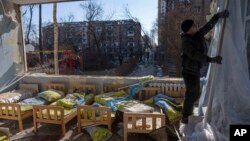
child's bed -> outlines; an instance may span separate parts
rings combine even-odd
[[[126,112],[126,110],[123,114],[124,137],[124,141],[127,141],[127,137],[129,132],[134,133],[148,133],[163,126],[165,126],[166,117],[165,114],[159,109],[157,108],[153,110],[155,111],[137,112]],[[160,92],[160,88],[145,87],[139,91],[137,95],[137,98],[141,101],[151,98],[153,96],[154,96]]]
[[[36,84],[21,84],[19,85],[20,89],[21,89],[26,91],[32,93],[25,96],[24,97],[25,93],[18,93],[17,91],[13,92],[16,94],[12,95],[12,92],[7,93],[10,97],[10,99],[6,98],[1,99],[0,108],[0,119],[15,120],[19,121],[18,122],[20,132],[21,131],[23,130],[23,119],[27,118],[31,116],[32,116],[32,110],[26,111],[22,111],[21,109],[21,105],[17,103],[7,103],[10,102],[18,102],[27,98],[33,97],[38,91],[38,85]],[[2,97],[4,95],[3,93]],[[6,103],[1,103],[4,102]]]
[[[77,125],[78,133],[82,132],[81,131],[81,128],[86,128],[101,125],[106,125],[111,132],[111,126],[112,122],[111,117],[111,109],[108,107],[103,106],[99,107],[98,107],[91,105],[82,105],[77,107]],[[103,91],[106,92],[115,91],[122,85],[118,84],[104,84],[103,87]]]
[[[161,113],[139,113],[129,112],[125,112],[123,116],[124,126],[124,141],[127,141],[128,133],[150,133],[150,132],[163,126],[165,126],[165,115]]]
[[[56,124],[61,125],[62,132],[62,136],[64,136],[66,132],[66,124],[70,121],[77,116],[77,108],[75,107],[69,110],[63,107],[64,106],[47,105],[45,106],[33,106],[33,115],[34,129],[36,133],[37,131],[37,124],[39,123],[43,123]],[[96,89],[95,85],[89,84],[75,84],[71,86],[74,92],[75,90],[80,91],[92,91],[90,92],[94,94],[88,94],[92,97],[94,97],[96,90]]]
[[[111,131],[111,109],[108,107],[102,106],[104,107],[96,107],[84,105],[82,106],[78,106],[77,109],[77,121],[78,133],[79,131],[80,133],[82,125],[84,127],[86,127],[100,125],[107,125],[109,130]]]
[[[163,126],[167,123],[173,123],[179,120],[181,116],[181,112],[180,112],[182,107],[181,102],[182,104],[185,92],[185,88],[184,85],[178,84],[169,84],[153,82],[149,83],[147,87],[145,87],[138,92],[138,96],[139,100],[143,100],[148,99],[146,103],[153,103],[158,106],[164,111],[156,114],[152,113],[142,113],[128,112],[124,112],[123,118],[124,124],[124,141],[128,140],[127,139],[128,132],[137,133],[148,133],[155,129],[159,128]]]
[[[142,100],[144,100],[156,95],[160,92],[160,88],[153,88],[143,87],[136,95],[134,100],[131,96],[132,95],[127,94],[126,92],[122,90],[115,92],[111,92],[102,94],[95,97],[95,102],[103,106],[107,106],[111,108],[112,112],[117,112],[117,116],[118,120],[122,119],[124,123],[124,138],[126,141],[128,132],[143,133],[148,133],[153,130],[161,127],[165,125],[165,122],[166,118],[164,112],[163,114],[159,107],[152,107],[145,104],[144,104]],[[85,112],[85,116],[89,115]],[[87,122],[91,122],[91,120]],[[127,89],[126,86],[125,89]]]

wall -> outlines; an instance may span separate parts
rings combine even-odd
[[[76,76],[62,75],[58,76],[52,75],[44,75],[35,74],[24,77],[20,82],[21,83],[25,83],[38,84],[39,86],[39,91],[45,90],[44,89],[44,84],[47,83],[63,83],[65,84],[67,89],[69,89],[71,84],[76,83],[82,83],[95,84],[97,89],[97,94],[98,94],[102,93],[103,85],[104,84],[122,84],[126,86],[129,85],[137,83],[139,81],[140,77],[123,77],[103,76]],[[162,82],[183,83],[183,80],[179,78],[154,78],[156,79],[152,81]]]

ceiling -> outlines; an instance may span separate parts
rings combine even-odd
[[[7,0],[13,3],[20,4],[20,5],[35,4],[52,3],[57,2],[67,2],[80,1],[84,1],[82,0]]]

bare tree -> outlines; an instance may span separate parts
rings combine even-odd
[[[94,66],[90,64],[89,66],[88,62],[84,63],[86,68],[90,67],[94,67],[94,69],[103,68],[107,67],[104,62],[108,62],[107,55],[106,57],[105,50],[101,50],[101,44],[102,44],[104,40],[109,40],[106,35],[108,31],[107,32],[105,21],[102,21],[102,20],[104,13],[103,8],[101,4],[96,2],[97,1],[90,0],[90,1],[80,4],[81,8],[83,9],[85,13],[85,17],[87,22],[87,35],[88,45],[87,52],[85,49],[84,54],[85,52],[84,56],[85,60],[91,60],[92,64],[97,64]],[[112,18],[113,14],[111,14],[106,17],[107,18]],[[109,19],[104,19],[107,20]],[[96,65],[99,64],[101,65]]]
[[[94,21],[101,19],[104,13],[102,6],[94,1],[91,0],[86,3],[80,4],[80,5],[85,12],[86,10],[86,14],[85,14],[88,25],[87,28],[87,33],[90,53],[93,53],[96,47],[98,49],[100,45],[100,42],[103,36],[101,35],[105,33],[104,32],[103,30],[99,30],[102,32],[97,33],[96,31],[96,27]],[[92,43],[91,39],[95,40]]]
[[[36,25],[32,24],[33,16],[35,5],[29,5],[24,8],[25,9],[22,14],[22,15],[24,18],[25,30],[26,28],[25,33],[25,43],[28,44],[30,43],[30,33],[33,29],[32,28],[36,27],[34,26]],[[29,14],[27,17],[28,12]]]
[[[144,47],[147,48],[152,48],[152,44],[149,42],[152,40],[149,40],[146,38],[143,37],[148,37],[149,38],[150,37],[148,33],[142,28],[144,27],[141,27],[141,31],[142,31],[144,35],[145,35],[147,36],[142,36],[143,41],[144,41],[146,46]],[[133,16],[129,10],[128,7],[124,7],[124,13],[126,17],[135,21],[136,22],[140,23],[139,19]]]
[[[54,3],[53,6],[53,18],[54,34],[54,64],[55,74],[58,75],[59,73],[59,69],[58,54],[58,31],[57,16],[57,3]]]
[[[42,6],[43,5],[39,4],[39,43],[40,57],[40,63],[43,64],[43,54],[42,39]]]
[[[74,14],[70,13],[68,16],[62,17],[60,18],[60,22],[64,23],[65,22],[72,22],[76,19],[75,18]]]

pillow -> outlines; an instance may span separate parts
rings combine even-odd
[[[95,98],[94,94],[87,94],[89,95],[85,95],[84,99],[85,97],[85,102],[88,106],[89,105],[94,101],[94,96]]]
[[[127,95],[128,94],[124,91],[123,90],[115,92],[110,96],[114,98],[121,97],[126,97]]]
[[[154,106],[154,97],[152,97],[148,99],[143,101],[143,103],[149,106]]]
[[[65,108],[71,109],[77,104],[75,103],[77,102],[66,99],[63,99],[59,100],[56,104],[57,106],[61,106]]]
[[[58,100],[56,104],[58,106],[63,106],[65,108],[72,109],[76,104],[76,97],[74,95],[70,94],[68,94],[65,98]]]
[[[29,98],[24,100],[18,103],[21,105],[21,111],[25,112],[24,111],[32,110],[32,105],[45,105],[47,102],[48,101],[42,98],[37,96],[38,97]]]
[[[66,99],[61,99],[63,100],[59,100],[56,104],[57,106],[61,106],[65,108],[71,109],[75,106],[76,102],[70,101]]]
[[[62,96],[60,97],[64,97],[65,96],[64,92],[60,90],[50,89],[51,90],[56,92]]]
[[[73,91],[74,93],[78,93],[89,94],[93,93],[92,90],[88,89],[85,90],[75,89]]]
[[[155,103],[156,105],[163,109],[163,111],[166,115],[170,122],[174,122],[175,121],[180,120],[181,116],[181,112],[176,110],[170,105],[165,101],[160,101],[162,100],[158,101]]]
[[[94,127],[85,128],[85,129],[90,135],[93,141],[105,141],[109,139],[110,139],[111,135],[112,137],[112,132],[110,131],[106,128],[102,127],[98,127],[94,126]]]
[[[8,137],[7,133],[6,133],[2,131],[0,131],[0,141],[9,141],[9,137]]]
[[[82,94],[76,93],[71,94],[74,95],[76,98],[76,104],[79,105],[84,105],[85,103],[85,95],[83,92]]]
[[[44,91],[38,94],[39,97],[43,98],[49,102],[53,102],[61,98],[62,96],[60,93],[54,90],[47,90],[45,91]]]
[[[7,92],[0,94],[0,102],[3,103],[15,103],[23,100],[34,96],[34,91],[30,90],[22,89],[17,89],[19,90],[15,90]]]

